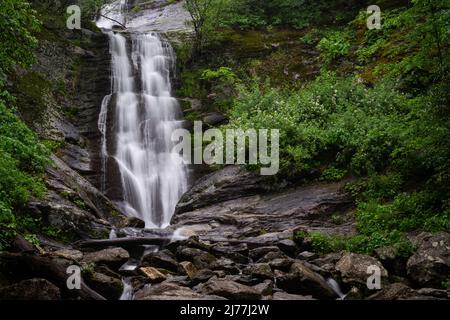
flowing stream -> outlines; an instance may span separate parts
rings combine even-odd
[[[163,228],[168,226],[178,200],[187,188],[187,171],[180,155],[172,152],[173,143],[171,139],[172,132],[182,126],[181,112],[178,102],[171,94],[170,76],[175,62],[175,55],[169,43],[153,32],[113,31],[113,28],[127,23],[127,0],[120,0],[102,8],[102,14],[110,18],[100,17],[96,24],[109,36],[111,59],[111,93],[104,98],[99,118],[99,130],[103,133],[102,149],[104,176],[102,183],[104,188],[108,175],[106,161],[113,159],[120,173],[120,182],[123,195],[123,199],[120,204],[125,214],[136,217],[144,221],[147,228]],[[108,134],[107,126],[112,126],[112,133]],[[115,145],[111,153],[108,149],[108,145]]]

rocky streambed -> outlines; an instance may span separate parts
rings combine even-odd
[[[355,232],[352,220],[337,224],[331,213],[348,214],[352,207],[340,183],[304,186],[281,192],[272,193],[260,178],[237,167],[226,168],[203,178],[181,200],[172,226],[164,230],[138,229],[134,220],[128,227],[115,229],[116,236],[108,240],[77,242],[70,246],[47,242],[39,247],[33,246],[20,237],[16,239],[14,252],[1,254],[3,274],[14,277],[16,283],[0,288],[0,298],[96,299],[105,298],[109,299],[130,298],[138,300],[230,299],[299,300],[324,299],[448,299],[450,292],[441,286],[450,265],[450,235],[443,233],[433,235],[425,233],[411,234],[410,238],[418,249],[412,256],[402,259],[398,258],[394,248],[382,248],[373,256],[344,252],[321,254],[315,252],[307,240],[299,240],[293,236],[297,230],[317,230],[331,234],[347,234]],[[66,268],[71,265],[80,266],[84,282],[81,290],[69,290],[66,285]],[[370,290],[367,286],[367,268],[375,265],[381,272],[381,290]]]

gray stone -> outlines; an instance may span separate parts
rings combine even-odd
[[[86,253],[81,262],[89,264],[91,263],[98,264],[103,264],[118,270],[130,257],[127,251],[119,247],[115,248],[111,248],[105,249],[99,251]]]
[[[279,271],[275,274],[276,278],[276,286],[290,293],[306,295],[311,295],[320,299],[334,299],[338,297],[326,282],[323,277],[318,274],[306,266],[301,262],[295,262],[291,267],[289,273],[282,273]]]
[[[345,253],[340,260],[336,263],[336,268],[340,273],[342,282],[348,285],[356,286],[364,290],[368,290],[367,285],[367,280],[371,273],[368,273],[369,268],[373,267],[377,267],[381,272],[381,282],[382,284],[386,282],[388,275],[387,271],[380,262],[375,258],[370,256],[352,253]]]
[[[315,300],[312,296],[308,295],[304,296],[305,295],[299,295],[291,294],[283,292],[275,292],[273,295],[272,300]]]
[[[407,274],[415,283],[421,286],[426,287],[440,288],[442,284],[447,278],[450,271],[450,234],[442,232],[435,235],[425,233],[420,235],[416,241],[418,248],[415,254],[411,256],[407,262]]]
[[[204,294],[221,296],[233,300],[254,300],[261,299],[261,293],[255,289],[249,286],[244,285],[234,281],[211,278],[209,281],[203,284],[199,287],[199,291]]]
[[[142,260],[142,266],[150,266],[165,269],[176,273],[179,269],[179,264],[174,255],[169,250],[165,249],[160,251],[150,253],[144,256]]]

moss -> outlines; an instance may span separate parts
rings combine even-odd
[[[41,74],[37,72],[32,71],[27,73],[19,79],[17,83],[18,99],[18,105],[21,111],[32,111],[34,114],[43,112],[46,108],[46,97],[50,91],[50,84],[48,80]]]

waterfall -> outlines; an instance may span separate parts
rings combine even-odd
[[[172,132],[182,126],[180,107],[177,100],[171,96],[170,74],[175,60],[175,55],[169,43],[165,41],[156,33],[124,33],[110,31],[114,23],[102,17],[97,23],[109,37],[110,41],[112,89],[110,94],[105,97],[99,119],[99,129],[103,135],[102,144],[103,167],[106,171],[106,159],[113,159],[120,173],[123,200],[120,204],[125,214],[145,220],[146,228],[163,228],[168,226],[178,200],[187,188],[187,171],[180,154],[172,152],[173,143],[171,139]],[[126,1],[120,0],[104,8],[103,11],[113,14],[115,20],[125,22]],[[106,140],[107,131],[106,124],[113,127],[108,139],[113,139],[115,147],[112,153],[108,152]],[[108,172],[103,172],[107,180]],[[110,112],[109,107],[115,112]]]

